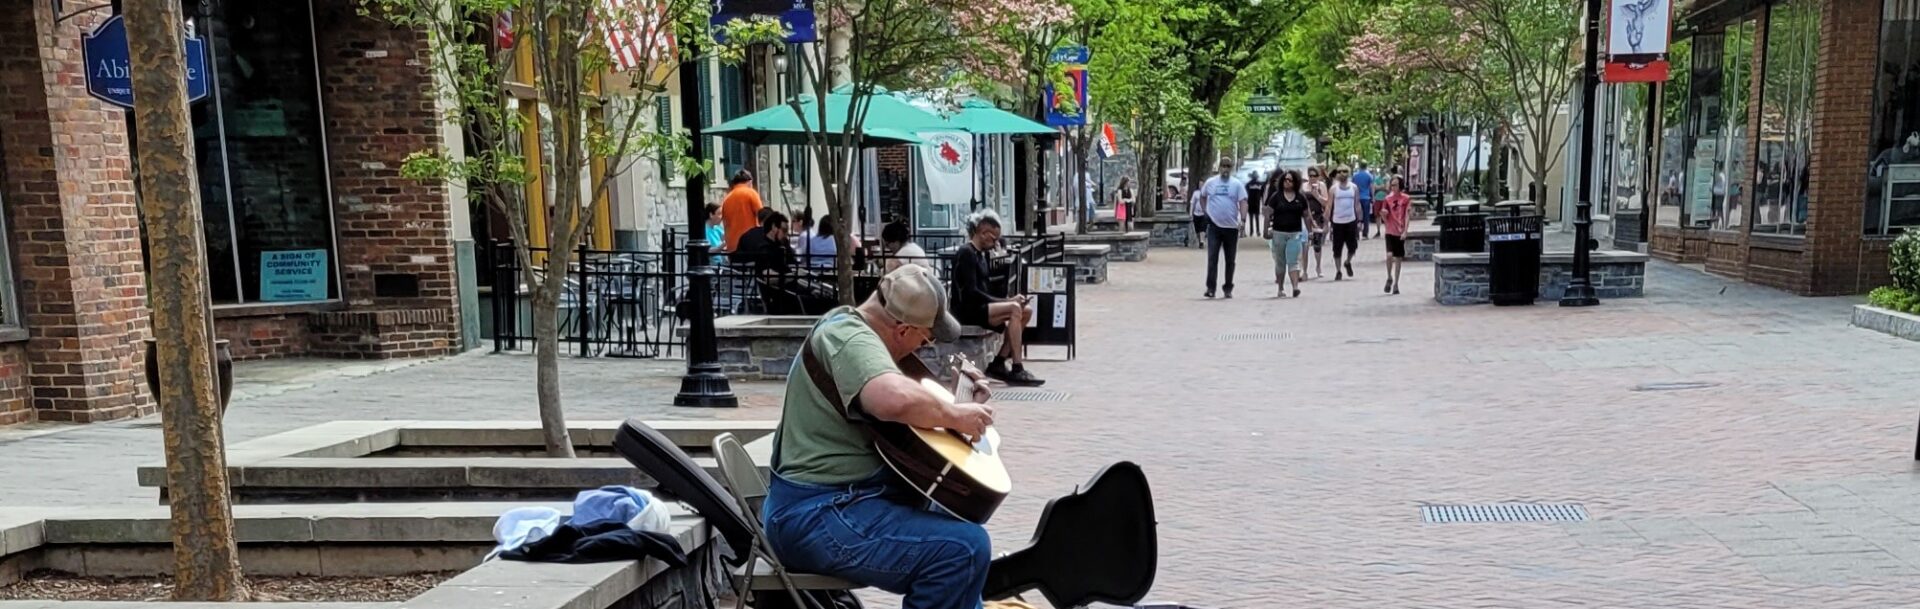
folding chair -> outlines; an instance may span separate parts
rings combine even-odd
[[[761,523],[760,511],[768,493],[768,483],[745,448],[732,433],[721,433],[713,439],[712,446],[721,476],[729,491],[745,514],[753,534],[755,550],[735,577],[734,585],[741,607],[745,606],[753,592],[786,589],[798,607],[818,609],[817,605],[801,591],[822,590],[850,590],[861,586],[828,576],[789,573],[774,554]],[[771,577],[758,571],[762,563],[769,570]]]

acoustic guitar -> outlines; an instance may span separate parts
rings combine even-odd
[[[971,442],[955,431],[936,429],[923,429],[866,416],[857,399],[846,410],[850,418],[866,426],[882,461],[909,487],[955,517],[984,525],[1011,491],[1011,480],[998,456],[998,435],[990,430],[979,441]],[[956,399],[916,355],[910,355],[896,362],[903,374],[918,381],[935,396],[951,404]],[[808,342],[801,350],[802,367],[829,400],[835,400],[839,394],[831,376]]]
[[[1012,490],[1012,481],[999,456],[999,435],[991,428],[980,438],[970,441],[958,432],[940,429],[923,429],[897,423],[868,420],[874,443],[883,460],[906,484],[955,517],[981,524],[985,524]],[[956,399],[917,357],[910,356],[899,362],[903,374],[920,381],[922,387],[944,402],[952,404]],[[962,375],[960,383],[965,386],[971,382]]]

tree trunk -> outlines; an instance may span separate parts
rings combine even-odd
[[[141,205],[148,231],[151,323],[156,342],[159,385],[155,397],[162,419],[175,576],[174,601],[245,601],[250,596],[239,563],[227,478],[219,396],[213,365],[213,337],[206,282],[201,213],[185,91],[181,5],[171,0],[127,0],[123,5],[132,60]]]
[[[536,287],[531,314],[535,346],[537,400],[545,447],[549,456],[559,458],[574,458],[575,454],[563,410],[559,381],[559,341],[558,302],[559,290],[565,283],[548,278]]]

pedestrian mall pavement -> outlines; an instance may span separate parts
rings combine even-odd
[[[1662,262],[1650,265],[1646,299],[1610,301],[1592,309],[1444,307],[1432,303],[1430,265],[1408,264],[1401,296],[1384,295],[1379,240],[1364,241],[1358,281],[1310,281],[1302,299],[1271,299],[1271,262],[1261,242],[1244,240],[1234,300],[1201,300],[1204,264],[1197,250],[1155,249],[1146,263],[1114,264],[1108,284],[1080,288],[1078,359],[1032,363],[1049,391],[996,405],[1016,492],[989,526],[1002,551],[1025,544],[1045,500],[1071,491],[1106,463],[1141,462],[1155,486],[1162,549],[1153,599],[1207,607],[1893,607],[1920,604],[1920,485],[1912,457],[1920,400],[1920,345],[1846,326],[1851,298],[1808,299],[1732,282]],[[430,363],[317,372],[308,364],[242,365],[252,378],[230,416],[229,437],[238,440],[336,418],[533,419],[532,361],[526,356],[473,354]],[[91,426],[0,431],[0,505],[151,504],[154,495],[134,486],[133,466],[159,458],[159,431],[153,419]],[[745,407],[721,412],[670,407],[680,361],[564,360],[567,411],[574,419],[776,417],[779,385],[737,382]],[[1421,517],[1423,504],[1576,503],[1592,520],[1573,523],[1428,524]]]

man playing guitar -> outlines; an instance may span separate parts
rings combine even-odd
[[[927,507],[927,499],[904,487],[883,462],[859,416],[929,429],[942,427],[977,439],[994,422],[983,382],[956,403],[941,399],[902,372],[897,362],[936,340],[955,341],[961,327],[948,311],[947,291],[929,268],[908,263],[884,276],[874,294],[858,307],[840,307],[826,313],[810,332],[801,356],[793,364],[785,394],[782,419],[775,436],[774,474],[762,513],[767,534],[778,558],[790,569],[836,577],[903,595],[903,609],[978,609],[992,556],[989,538],[982,526]],[[977,381],[980,373],[968,366],[961,372]]]

